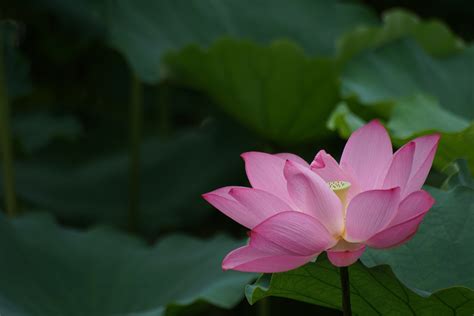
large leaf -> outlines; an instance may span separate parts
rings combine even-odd
[[[460,159],[451,164],[442,171],[447,176],[444,182],[441,187],[446,190],[448,190],[457,186],[460,185],[474,189],[474,179],[471,174],[468,166],[465,160]]]
[[[442,58],[435,58],[427,54],[414,41],[404,40],[389,44],[363,54],[348,63],[343,76],[343,84],[346,95],[354,95],[365,105],[370,106],[373,118],[382,113],[389,116],[387,126],[398,145],[416,136],[436,131],[443,133],[435,163],[440,168],[459,157],[467,159],[472,169],[474,165],[474,110],[474,94],[472,88],[474,84],[472,73],[474,66],[474,47],[467,48],[461,52]],[[342,112],[338,112],[338,127],[346,129],[347,125],[343,123]],[[393,109],[387,114],[382,108],[381,104],[389,104]],[[353,114],[345,117],[353,120]],[[331,128],[337,128],[334,123]]]
[[[217,42],[206,51],[194,46],[189,47],[178,53],[167,57],[166,61],[173,72],[174,77],[193,87],[205,91],[227,112],[243,123],[273,141],[286,142],[301,142],[324,137],[326,132],[325,122],[339,98],[338,69],[332,60],[306,57],[303,51],[294,45],[285,41],[276,42],[269,46],[262,47],[247,41],[240,41],[225,39]]]
[[[412,37],[422,46],[424,50],[435,56],[445,56],[458,51],[464,47],[463,41],[451,32],[449,28],[441,22],[436,20],[421,20],[414,14],[401,9],[388,10],[383,15],[383,24],[380,26],[360,26],[348,33],[343,35],[338,42],[338,52],[339,56],[342,60],[346,60],[360,52],[377,47],[400,38],[407,37]]]
[[[435,159],[434,164],[439,169],[445,168],[448,164],[459,158],[463,158],[467,160],[470,168],[474,168],[474,123],[469,123],[466,119],[448,112],[439,106],[437,101],[431,97],[420,95],[399,99],[394,107],[387,125],[393,141],[395,145],[400,146],[411,139],[428,133],[437,132],[441,135],[441,139]],[[330,129],[338,132],[341,137],[348,138],[352,132],[367,122],[348,108],[347,103],[340,103],[331,115],[327,124]],[[370,118],[378,118],[377,110],[370,114]],[[370,107],[374,110],[379,108],[378,106]]]
[[[439,291],[426,298],[420,296],[410,290],[398,281],[388,266],[379,266],[370,269],[358,262],[349,267],[352,310],[355,315],[467,315],[471,315],[474,308],[474,292],[468,289],[460,287]],[[292,271],[270,275],[264,275],[253,285],[247,286],[246,293],[248,301],[252,304],[265,297],[272,296],[283,297],[337,309],[341,309],[341,292],[338,268],[332,266],[326,257],[320,257],[315,263],[311,263]]]
[[[471,248],[474,243],[474,232],[472,228],[474,224],[474,188],[458,182],[457,186],[445,191],[429,187],[425,188],[435,197],[436,203],[426,216],[414,238],[406,244],[391,250],[382,251],[369,249],[361,259],[366,265],[389,264],[402,282],[411,287],[429,292],[448,287],[458,285],[474,288],[474,253]],[[472,178],[467,174],[463,174],[462,178]],[[458,177],[451,176],[452,181]]]
[[[436,99],[421,94],[397,100],[396,105],[393,110],[387,126],[395,140],[399,145],[414,137],[431,132],[440,132],[442,138],[435,161],[435,165],[442,168],[456,159],[460,158],[464,158],[468,160],[470,166],[474,168],[474,120],[454,114],[446,110],[440,106]]]
[[[23,150],[28,153],[32,153],[45,147],[53,141],[58,139],[71,140],[76,140],[82,132],[82,127],[78,121],[72,116],[61,116],[57,117],[43,112],[34,112],[16,116],[13,120],[13,134],[19,141]]]
[[[202,128],[186,132],[164,141],[155,137],[145,140],[142,146],[141,181],[141,198],[138,225],[141,232],[154,236],[159,228],[195,225],[197,220],[206,218],[211,210],[199,195],[241,177],[243,165],[239,155],[249,147],[246,138],[236,134],[232,127],[227,128],[214,124],[208,124]],[[127,223],[128,191],[128,152],[122,151],[112,154],[99,155],[90,153],[88,158],[76,158],[74,153],[60,151],[55,155],[39,160],[18,162],[16,168],[18,196],[36,208],[47,209],[68,222],[85,223],[103,222],[126,227]],[[82,155],[92,150],[85,146],[80,149]]]
[[[433,130],[446,133],[453,133],[462,131],[469,127],[469,121],[464,118],[450,112],[441,107],[435,98],[424,95],[416,95],[397,100],[396,105],[393,110],[387,126],[392,132],[392,136],[401,139],[406,139],[421,132]]]
[[[0,311],[5,315],[31,316],[94,315],[100,316],[115,315],[158,316],[163,314],[170,305],[188,305],[198,301],[205,301],[224,308],[230,308],[241,300],[244,286],[254,275],[221,271],[220,262],[226,252],[236,246],[236,242],[222,236],[204,241],[180,235],[175,235],[164,238],[154,247],[147,246],[138,239],[103,228],[97,228],[87,232],[81,232],[59,228],[48,216],[39,214],[9,221],[2,215],[0,219],[0,250],[3,255],[0,264]]]
[[[76,1],[68,5],[56,4],[57,0],[42,0],[51,3],[63,15],[83,15],[85,20],[91,21],[95,24],[100,16],[110,44],[124,55],[142,80],[152,83],[159,80],[161,56],[168,51],[179,49],[186,45],[194,43],[204,46],[209,45],[219,38],[226,36],[249,39],[262,43],[267,43],[276,39],[284,38],[292,40],[300,45],[310,54],[333,55],[335,48],[335,42],[337,38],[357,25],[364,24],[372,25],[377,23],[375,15],[367,9],[356,4],[344,3],[337,1],[313,0],[297,0],[293,1],[279,0],[247,1],[237,0],[172,0],[150,1],[143,0],[133,1],[124,0],[108,1],[98,1],[82,0],[78,6]]]
[[[385,102],[393,102],[400,98],[415,95],[421,93],[433,96],[439,101],[442,107],[446,110],[470,120],[474,119],[474,112],[472,108],[474,104],[474,94],[473,90],[474,80],[472,73],[474,69],[474,46],[469,47],[459,53],[442,58],[436,58],[429,55],[412,40],[401,40],[362,54],[350,61],[345,67],[343,77],[343,85],[346,95],[356,95],[363,104],[371,104]]]

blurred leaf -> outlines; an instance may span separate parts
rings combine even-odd
[[[468,166],[465,160],[460,159],[449,165],[442,172],[447,175],[447,178],[443,184],[441,188],[447,190],[453,188],[459,185],[465,186],[474,189],[474,179],[471,174]]]
[[[335,48],[335,41],[340,35],[361,24],[373,25],[377,23],[376,17],[371,11],[360,5],[336,1],[314,0],[298,0],[294,1],[278,0],[248,1],[236,0],[193,0],[129,1],[125,0],[105,1],[81,0],[79,6],[70,1],[58,3],[55,9],[61,15],[84,15],[85,20],[97,21],[101,16],[109,43],[124,55],[141,79],[149,83],[156,83],[160,78],[160,65],[163,54],[190,44],[197,44],[202,47],[212,44],[216,39],[227,36],[243,39],[251,39],[260,43],[264,43],[283,38],[292,40],[300,45],[310,54],[333,55]],[[42,0],[46,2],[59,2],[55,0]]]
[[[453,34],[447,26],[441,22],[436,20],[421,20],[414,14],[402,9],[393,9],[383,13],[383,23],[380,27],[362,26],[357,27],[352,31],[343,35],[338,42],[338,52],[341,60],[347,60],[353,56],[367,49],[372,49],[387,43],[403,37],[411,37],[417,41],[423,48],[427,52],[435,56],[445,56],[458,51],[464,47],[463,40]]]
[[[401,139],[406,139],[421,132],[432,131],[446,132],[446,133],[462,131],[469,127],[469,121],[464,118],[451,113],[440,107],[438,101],[434,98],[419,94],[417,95],[408,97],[398,100],[394,108],[390,119],[387,126],[392,132],[392,136]]]
[[[455,133],[441,133],[442,138],[438,152],[435,162],[439,167],[443,167],[455,160],[460,158],[468,160],[469,168],[474,169],[474,122],[472,122],[468,128],[462,131]]]
[[[440,132],[442,137],[436,157],[435,164],[440,168],[442,168],[456,159],[461,158],[467,159],[472,168],[474,166],[474,122],[447,111],[440,106],[436,99],[422,95],[415,95],[415,96],[399,99],[394,108],[390,119],[387,124],[387,126],[392,136],[396,138],[395,142],[400,145],[412,138],[430,132]]]
[[[22,149],[28,153],[31,153],[45,147],[52,141],[56,139],[64,139],[73,140],[77,139],[82,132],[82,127],[74,117],[69,116],[57,117],[44,113],[39,112],[37,113],[30,113],[15,117],[13,121],[13,135],[18,138],[22,146]]]
[[[29,64],[25,57],[21,53],[18,48],[18,26],[12,21],[0,21],[0,36],[2,39],[3,47],[0,47],[3,51],[3,56],[0,55],[3,60],[6,81],[7,85],[8,97],[13,99],[14,98],[23,96],[29,93],[32,89],[29,74]]]
[[[387,265],[368,268],[359,262],[349,266],[352,312],[357,315],[470,315],[474,307],[474,292],[468,289],[460,287],[442,290],[427,298],[419,296],[399,282]],[[321,256],[315,263],[311,263],[292,271],[270,275],[264,275],[253,285],[246,286],[246,294],[248,301],[252,304],[261,299],[270,296],[282,297],[333,308],[341,310],[341,292],[339,274],[339,270],[330,263],[325,256]]]
[[[232,126],[223,129],[222,125],[209,124],[205,127],[187,132],[165,141],[155,137],[145,140],[142,146],[141,183],[141,200],[138,225],[141,232],[150,235],[156,235],[158,228],[193,225],[207,217],[211,210],[199,195],[224,185],[233,179],[241,179],[243,165],[239,155],[249,147],[246,138],[235,133]],[[16,168],[18,196],[40,209],[47,209],[68,222],[87,223],[103,222],[126,227],[127,223],[128,191],[128,155],[125,150],[112,154],[99,155],[89,152],[87,147],[81,147],[82,154],[89,154],[89,160],[79,159],[80,163],[74,163],[74,153],[58,151],[56,159],[52,157],[46,160],[18,162]]]
[[[441,132],[442,138],[436,159],[434,164],[441,168],[458,158],[464,158],[468,160],[470,166],[474,169],[474,113],[472,109],[474,105],[474,95],[471,90],[474,85],[472,73],[474,66],[474,47],[470,47],[457,54],[442,58],[431,57],[412,41],[406,40],[389,44],[361,55],[348,63],[343,76],[343,85],[346,95],[355,95],[362,103],[374,109],[374,117],[380,106],[387,103],[393,105],[387,125],[395,141],[399,145],[417,136],[436,131]],[[331,125],[332,129],[339,128],[341,134],[347,134],[347,125],[343,123],[343,116],[353,121],[355,114],[339,114],[338,123]]]
[[[353,113],[351,111],[345,102],[340,102],[337,106],[331,115],[327,122],[327,126],[330,130],[337,131],[342,138],[349,138],[352,132],[361,127],[366,123],[365,121]]]
[[[0,250],[3,255],[0,265],[0,277],[3,281],[0,287],[0,307],[2,314],[23,316],[86,315],[117,315],[156,316],[163,315],[169,306],[182,306],[204,301],[225,308],[231,308],[241,300],[245,284],[255,277],[251,274],[221,271],[220,262],[225,253],[238,244],[234,241],[222,235],[206,241],[180,235],[174,235],[164,238],[155,247],[149,247],[136,238],[104,228],[96,228],[87,232],[81,232],[59,228],[48,215],[38,214],[10,221],[0,216]]]
[[[438,99],[443,109],[458,115],[468,120],[474,119],[474,96],[472,88],[474,84],[474,78],[471,73],[474,68],[474,46],[470,46],[461,52],[444,58],[435,58],[427,54],[413,40],[401,40],[360,55],[349,62],[344,69],[343,78],[343,87],[346,95],[356,95],[363,104],[373,104],[383,102],[394,102],[400,98],[415,95],[421,93],[432,96]]]
[[[440,169],[444,168],[448,164],[457,159],[462,158],[467,160],[470,168],[474,168],[474,122],[467,126],[467,128],[459,130],[465,126],[466,122],[458,117],[438,107],[436,103],[424,104],[416,104],[416,108],[405,109],[397,110],[398,104],[394,107],[393,116],[388,123],[388,127],[389,131],[392,136],[392,140],[396,146],[400,146],[414,138],[432,132],[439,132],[441,136],[441,140],[435,158],[434,165]],[[331,130],[336,131],[343,138],[348,138],[352,132],[367,122],[354,113],[346,105],[340,106],[333,113],[328,122],[328,126]],[[430,109],[430,112],[419,111],[418,105],[422,108]],[[403,102],[410,101],[406,104],[410,104],[414,99],[410,98],[406,98]],[[459,125],[446,124],[446,123],[459,121]],[[417,96],[419,98],[427,98],[423,102],[431,99],[429,97]],[[392,135],[406,136],[406,138],[397,138]],[[377,118],[376,113],[370,118]],[[441,132],[443,130],[455,132]],[[412,134],[408,133],[413,130]]]
[[[446,191],[444,191],[430,187],[425,187],[435,199],[436,203],[426,216],[414,238],[407,243],[394,249],[382,251],[370,249],[364,253],[362,260],[365,264],[370,266],[382,264],[389,264],[402,282],[411,288],[428,292],[432,292],[452,286],[463,286],[474,288],[474,254],[472,247],[474,239],[474,188],[459,184]],[[468,174],[463,174],[462,177],[469,177],[472,182],[472,177]]]
[[[188,85],[206,92],[228,113],[244,124],[269,139],[280,143],[299,142],[323,138],[327,132],[325,122],[339,98],[338,70],[336,64],[329,59],[309,58],[296,46],[285,41],[276,42],[266,47],[258,46],[250,42],[225,39],[217,42],[206,51],[193,46],[187,48],[176,54],[170,55],[165,59],[172,71],[172,75]]]
[[[25,0],[30,6],[33,5],[37,11],[43,12],[47,10],[51,10],[59,13],[58,16],[63,22],[73,24],[78,27],[87,35],[92,37],[105,35],[106,9],[108,5],[113,5],[114,1],[104,0],[56,0],[49,0],[31,1]]]

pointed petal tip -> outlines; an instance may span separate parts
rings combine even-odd
[[[231,188],[228,192],[229,195],[234,196],[235,195],[237,190],[235,188]]]
[[[232,264],[229,264],[227,259],[227,255],[223,260],[221,266],[221,267],[224,272],[232,269],[233,268]]]
[[[248,151],[240,154],[240,157],[245,161],[253,156],[258,155],[271,155],[270,153],[255,151]]]
[[[401,188],[397,186],[398,187],[391,188],[390,191],[395,192],[395,193],[400,191],[401,189]]]
[[[393,194],[399,194],[401,190],[402,189],[398,186],[394,187],[386,189],[377,189],[365,191],[366,192],[370,191],[375,192],[373,191],[380,192],[387,192]]]
[[[365,125],[374,124],[381,125],[383,126],[380,121],[380,119],[376,118],[371,120]]]
[[[327,155],[326,151],[324,150],[320,150],[316,155],[313,161],[310,166],[312,170],[313,169],[320,169],[325,167],[326,166],[323,156]]]
[[[363,127],[369,126],[381,128],[385,130],[386,130],[385,126],[384,126],[380,120],[381,119],[375,118],[377,119],[373,119],[370,121],[365,125]]]
[[[205,201],[209,202],[210,198],[211,200],[214,195],[212,190],[211,192],[209,192],[201,194],[201,196]]]
[[[285,179],[288,179],[291,173],[291,168],[292,170],[295,166],[296,167],[294,163],[290,160],[286,159],[285,162],[283,170],[283,172]]]
[[[207,201],[209,202],[209,200],[214,198],[215,197],[221,197],[226,195],[233,187],[231,186],[225,186],[227,187],[222,187],[205,193],[201,194],[201,197]]]
[[[423,191],[423,199],[424,197],[429,204],[430,204],[429,208],[430,208],[435,204],[436,200],[431,194],[424,190],[420,190],[422,193]]]
[[[353,132],[353,133],[360,132],[360,131],[373,129],[376,131],[380,131],[388,135],[387,129],[385,127],[381,122],[379,119],[373,119]]]
[[[284,160],[291,160],[294,162],[298,163],[303,166],[308,167],[309,167],[309,163],[306,160],[299,156],[291,153],[285,152],[281,153],[277,153],[272,155],[279,158],[280,158]]]
[[[249,151],[247,152],[241,153],[240,156],[244,161],[245,162],[253,156],[261,154],[266,154],[261,152],[255,151]]]
[[[237,248],[233,250],[226,254],[226,255],[222,260],[221,266],[223,271],[226,271],[234,269],[238,265],[235,260],[236,252],[238,255],[239,250],[240,250],[246,246],[238,248]]]
[[[237,200],[238,200],[238,197],[242,191],[247,190],[251,190],[251,188],[247,188],[244,187],[240,188],[231,188],[228,193],[231,197]]]
[[[430,136],[434,138],[434,140],[435,138],[438,143],[439,141],[440,140],[442,136],[441,133],[437,132],[432,134],[430,134],[426,136]]]
[[[437,132],[437,133],[428,134],[426,135],[420,136],[412,140],[412,142],[418,141],[421,140],[430,140],[434,143],[432,144],[438,144],[440,140],[442,135],[440,135],[442,134]]]
[[[254,152],[250,151],[249,152],[245,152],[240,154],[240,157],[245,161],[248,157],[248,156]]]
[[[435,147],[437,147],[438,146],[440,141],[441,141],[442,135],[439,133],[432,133],[434,134],[427,135],[424,137],[432,139]]]

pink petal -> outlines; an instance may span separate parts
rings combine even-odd
[[[248,211],[246,207],[237,202],[233,197],[229,195],[229,190],[240,187],[234,187],[230,186],[228,187],[224,187],[202,195],[205,200],[223,213],[237,222],[246,227],[251,228],[258,224],[260,222],[255,214]]]
[[[350,137],[346,144],[342,155],[340,164],[343,169],[347,170],[351,168],[358,183],[363,190],[369,190],[381,187],[388,167],[392,157],[392,145],[388,134],[385,129],[377,120],[374,120],[355,131]]]
[[[425,191],[420,190],[412,193],[401,202],[399,208],[395,217],[388,226],[389,227],[385,229],[369,239],[366,244],[374,248],[388,248],[397,246],[409,240],[417,231],[418,227],[425,215],[434,203],[434,199]]]
[[[399,149],[394,155],[387,173],[383,185],[382,189],[387,189],[395,187],[400,187],[403,196],[404,189],[409,178],[412,167],[413,159],[415,151],[415,142],[411,142]]]
[[[222,264],[222,268],[225,270],[234,270],[246,272],[268,273],[272,273],[288,271],[296,268],[305,264],[313,259],[313,256],[301,256],[277,254],[268,253],[248,245],[234,250],[225,257]]]
[[[417,138],[412,141],[416,144],[416,146],[413,160],[413,164],[409,180],[408,179],[407,187],[404,194],[406,195],[412,192],[420,189],[424,183],[427,177],[433,162],[440,138],[440,134],[434,134]]]
[[[358,249],[354,250],[340,251],[327,251],[328,258],[333,265],[339,267],[343,267],[348,266],[356,262],[361,256],[365,250],[365,245],[360,245],[362,246]]]
[[[349,170],[343,170],[332,156],[328,154],[323,150],[320,150],[315,157],[313,161],[310,166],[311,170],[318,174],[323,180],[327,182],[336,181],[344,181],[349,182],[351,186],[347,194],[346,200],[350,202],[351,198],[361,191],[357,183],[352,174]]]
[[[413,237],[417,230],[426,213],[426,212],[403,223],[398,224],[390,227],[377,234],[369,239],[366,243],[369,246],[375,248],[388,248],[395,247],[402,244],[406,242]]]
[[[247,215],[251,215],[255,219],[251,228],[259,224],[268,218],[280,212],[287,211],[292,211],[292,208],[286,204],[286,203],[270,193],[258,189],[241,187],[236,187],[229,190],[229,195],[242,205],[247,209]]]
[[[336,181],[344,181],[351,182],[352,179],[348,173],[342,169],[334,158],[323,150],[320,150],[316,155],[313,161],[310,166],[311,170],[315,172],[323,179],[327,182]]]
[[[327,231],[324,226],[312,217],[300,212],[282,212],[268,219],[253,229],[250,235],[250,241],[249,245],[236,249],[227,255],[223,262],[223,270],[232,269],[242,271],[268,273],[288,271],[303,265],[311,260],[324,250],[333,246],[337,242]]]
[[[289,153],[280,153],[273,155],[285,160],[289,160],[300,164],[306,167],[309,167],[309,165],[307,161],[306,161],[302,158],[296,155]]]
[[[250,245],[255,248],[268,252],[282,254],[289,254],[303,256],[311,256],[327,249],[335,245],[337,241],[318,220],[311,216],[300,212],[291,211],[279,213],[269,218],[254,228],[251,233],[250,238]]]
[[[245,166],[248,179],[253,188],[264,190],[278,197],[291,205],[291,200],[288,195],[286,181],[283,174],[283,170],[286,160],[283,159],[274,155],[258,152],[248,152],[241,155],[245,162]]]
[[[421,190],[413,192],[409,195],[401,202],[395,217],[391,222],[389,226],[392,226],[409,220],[420,215],[421,214],[425,214],[433,205],[435,201],[428,192]]]
[[[203,198],[230,218],[246,227],[251,229],[262,222],[269,217],[283,211],[292,211],[291,207],[281,200],[266,191],[250,188],[234,186],[230,186],[221,188],[203,195]]]
[[[387,190],[378,190],[366,191],[359,194],[352,199],[347,209],[346,226],[346,234],[344,238],[350,242],[362,242],[368,239],[383,229],[389,224],[396,214],[397,208],[399,204],[400,192],[399,187]]]
[[[344,227],[343,208],[341,202],[335,193],[331,190],[326,182],[316,174],[309,169],[305,168],[300,165],[287,160],[284,170],[284,174],[287,180],[288,190],[290,196],[297,208],[302,211],[313,216],[322,223],[332,234],[337,235],[341,234]]]

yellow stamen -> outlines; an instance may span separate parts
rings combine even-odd
[[[351,185],[349,182],[343,181],[332,181],[327,183],[329,186],[339,198],[341,201],[344,207],[346,207],[346,201],[347,193]]]
[[[346,215],[347,201],[347,194],[351,186],[352,185],[348,182],[344,181],[332,181],[327,183],[332,190],[337,195],[341,202],[343,207],[343,212],[344,222],[345,222]],[[344,228],[342,232],[338,237],[340,238],[344,238],[346,231],[345,223]]]

